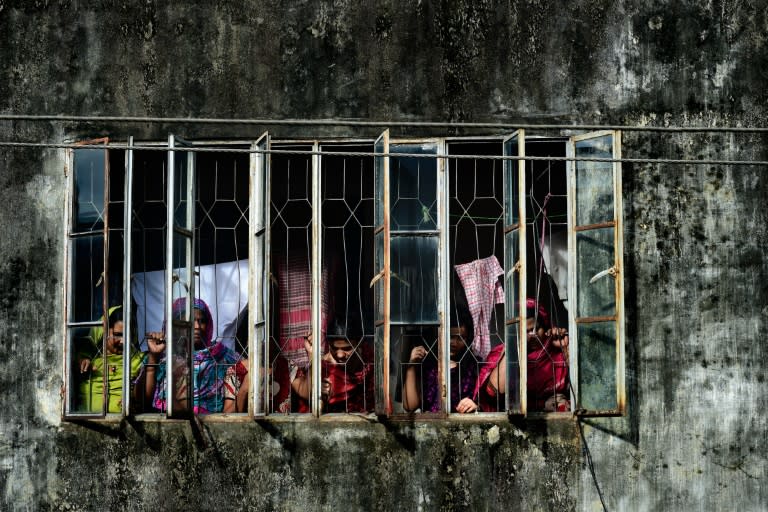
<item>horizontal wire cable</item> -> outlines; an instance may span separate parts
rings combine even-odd
[[[620,163],[694,165],[701,165],[768,166],[768,161],[721,160],[671,159],[626,158],[582,157],[497,155],[456,155],[438,154],[353,152],[273,149],[210,147],[176,147],[172,150],[176,152],[207,153],[229,153],[285,155],[371,157],[412,158],[459,160],[464,159],[484,160],[537,161],[576,161],[612,163],[616,162]],[[95,150],[113,149],[118,150],[151,151],[170,151],[170,147],[157,145],[147,146],[132,146],[124,144],[100,144],[52,143],[6,142],[0,141],[0,147]]]
[[[378,121],[345,120],[335,119],[261,119],[239,118],[191,118],[169,117],[115,116],[42,115],[18,114],[0,114],[0,121],[21,121],[40,122],[44,121],[67,122],[114,122],[137,123],[168,123],[256,125],[315,126],[335,126],[378,127],[385,128],[389,126],[429,128],[468,128],[501,129],[590,130],[610,130],[662,132],[768,133],[768,128],[762,127],[697,126],[693,127],[663,126],[601,125],[549,124],[530,124],[467,122],[442,122],[398,120]]]

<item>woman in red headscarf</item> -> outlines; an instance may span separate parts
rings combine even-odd
[[[567,330],[552,326],[546,309],[532,298],[526,300],[527,363],[528,377],[527,387],[528,411],[565,412],[570,411],[570,401],[568,397],[568,346],[569,340]],[[504,397],[506,390],[506,368],[505,343],[494,347],[481,368],[477,393],[481,409],[485,412],[498,411],[505,402]]]

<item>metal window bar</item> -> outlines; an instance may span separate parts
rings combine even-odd
[[[131,293],[132,257],[133,208],[132,203],[134,153],[130,148],[125,154],[124,188],[123,193],[123,270],[123,284],[122,305],[124,313],[123,350],[124,361],[122,411],[123,415],[129,414],[134,409],[132,387],[135,377],[130,370],[131,366],[130,362],[133,356],[132,351],[140,349],[133,344],[134,337],[133,304]],[[128,142],[129,147],[133,146],[133,137],[129,137]]]
[[[326,336],[329,344],[348,348],[342,361],[337,360],[332,346],[328,346],[330,355],[322,354],[322,358],[331,358],[321,363],[324,369],[323,379],[337,375],[343,370],[341,382],[352,390],[348,394],[325,397],[323,413],[334,412],[367,414],[373,412],[375,400],[373,378],[374,353],[373,344],[373,304],[369,293],[368,278],[373,272],[373,159],[364,157],[330,156],[320,155],[321,196],[317,203],[321,205],[321,225],[322,267],[329,269],[330,280],[321,284],[330,298],[329,324],[337,331]],[[335,148],[342,152],[349,148],[332,145],[321,145],[321,152]],[[321,391],[324,383],[321,379]]]
[[[129,302],[137,301],[137,307],[133,315],[145,320],[137,325],[136,339],[140,340],[139,349],[148,350],[147,334],[151,331],[161,331],[162,323],[155,325],[148,325],[151,300],[147,277],[150,272],[159,271],[164,274],[167,250],[167,238],[165,234],[167,227],[167,160],[165,154],[131,149],[132,167],[130,189],[130,211],[131,227],[129,239],[131,245],[128,260],[131,266],[130,283],[135,285],[139,279],[141,295],[136,295],[131,286],[126,286],[126,291],[129,295]],[[145,389],[137,392],[140,402],[132,408],[138,413],[154,413],[154,392],[148,397]],[[140,370],[140,378],[138,385],[145,385],[144,379],[148,378],[148,370],[152,370],[154,379],[161,363],[156,365],[145,363]],[[160,304],[165,304],[165,286],[160,286]],[[167,143],[161,149],[168,151]],[[163,274],[162,281],[166,280]],[[160,310],[165,310],[164,305]]]
[[[165,410],[168,417],[189,417],[193,411],[193,336],[194,314],[192,303],[195,296],[194,261],[194,249],[195,205],[194,196],[195,180],[194,155],[176,149],[190,144],[171,134],[168,143],[168,199],[166,273],[165,277],[166,359],[166,391]],[[185,299],[185,309],[178,319],[174,316],[173,303],[177,297]]]
[[[267,393],[269,402],[268,413],[309,413],[311,409],[312,395],[302,396],[310,376],[310,367],[320,363],[315,359],[317,340],[322,330],[316,321],[312,321],[315,314],[312,289],[313,265],[312,245],[315,239],[312,229],[314,212],[312,200],[313,170],[311,157],[305,154],[295,156],[287,155],[272,155],[270,166],[269,202],[270,206],[270,285],[275,292],[271,315],[277,321],[270,323],[269,372],[270,380]],[[304,341],[311,329],[313,334],[313,353],[308,355],[305,349]],[[282,179],[271,179],[279,175]],[[295,384],[298,388],[298,392],[293,389]]]
[[[251,387],[248,403],[248,412],[255,416],[263,416],[267,411],[266,401],[269,334],[269,306],[270,302],[269,269],[269,206],[267,193],[269,181],[269,155],[261,153],[250,153],[250,185],[249,222],[250,227],[249,262],[249,271],[248,310],[248,374],[246,384],[250,383]],[[251,149],[269,148],[269,134],[265,133],[251,145]]]
[[[449,306],[450,327],[454,330],[461,324],[466,324],[467,334],[458,333],[459,344],[452,338],[449,342],[452,370],[449,375],[451,394],[451,411],[456,412],[456,407],[463,398],[470,398],[480,411],[490,412],[504,412],[506,407],[501,394],[490,395],[477,388],[475,381],[486,364],[485,358],[476,352],[481,340],[488,351],[499,350],[498,346],[504,343],[503,326],[504,315],[503,308],[496,305],[494,289],[488,287],[489,283],[479,282],[478,266],[487,258],[494,256],[498,262],[504,262],[503,223],[503,175],[501,161],[494,160],[449,159],[448,189],[449,193],[450,273],[451,292]],[[450,154],[477,153],[480,148],[486,153],[502,155],[502,143],[497,139],[480,147],[478,142],[453,143],[448,146]],[[473,287],[472,303],[476,311],[480,308],[478,320],[482,325],[474,325],[468,297],[456,270],[458,264],[475,271],[465,277]],[[461,411],[474,412],[471,408],[464,406]],[[494,389],[506,389],[495,382]]]

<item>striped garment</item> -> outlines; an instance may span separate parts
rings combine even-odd
[[[486,258],[473,261],[465,264],[455,265],[455,269],[465,292],[469,309],[474,325],[474,338],[471,349],[480,359],[485,359],[491,350],[490,333],[489,329],[495,304],[504,304],[504,293],[499,278],[504,272],[495,256],[491,256]]]
[[[279,309],[279,341],[280,353],[289,363],[300,368],[306,368],[309,363],[309,358],[304,345],[305,338],[311,330],[312,320],[311,267],[306,255],[298,255],[292,254],[287,257],[277,257],[277,262]],[[330,271],[324,267],[321,278],[322,283],[321,290],[322,309],[321,314],[321,339],[325,339],[329,315],[331,294],[329,289],[330,281]]]

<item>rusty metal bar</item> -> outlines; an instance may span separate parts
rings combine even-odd
[[[617,226],[615,221],[607,221],[605,222],[598,223],[587,225],[579,226],[575,226],[574,229],[575,232],[580,232],[590,230],[613,227]]]
[[[616,314],[611,316],[604,316],[584,317],[576,318],[575,320],[577,324],[583,324],[605,322],[614,321],[618,320]]]

